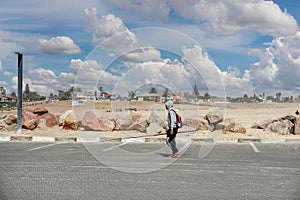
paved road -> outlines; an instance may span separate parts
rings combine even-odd
[[[269,199],[300,199],[300,144],[217,144],[205,158],[199,159],[199,144],[193,144],[182,157],[167,165],[150,172],[144,173],[131,173],[117,170],[100,162],[97,156],[91,154],[90,150],[84,145],[79,143],[36,143],[9,142],[0,144],[0,199],[42,199],[145,199]],[[145,143],[143,144],[119,144],[118,148],[131,152],[131,155],[117,155],[113,147],[105,147],[105,158],[112,157],[115,162],[122,157],[138,157],[134,153],[156,152],[155,154],[164,163],[170,162],[171,158],[166,158],[162,148],[164,144],[155,144]],[[147,155],[145,153],[144,159],[134,160],[135,166],[145,166]],[[154,166],[159,163],[152,162]],[[127,167],[132,167],[131,163]]]

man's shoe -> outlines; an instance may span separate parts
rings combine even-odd
[[[179,152],[178,152],[174,154],[174,157],[177,158],[181,156]]]

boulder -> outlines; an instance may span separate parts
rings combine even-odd
[[[188,126],[192,127],[196,130],[208,130],[209,126],[209,122],[205,119],[203,118],[186,118],[183,123],[186,126]]]
[[[67,115],[72,114],[73,114],[73,111],[71,110],[67,110],[66,112],[59,117],[59,126],[63,126],[63,124]]]
[[[68,130],[77,130],[78,128],[79,121],[77,115],[76,116],[72,110],[69,110],[67,111],[61,116],[60,115],[59,121],[59,125],[60,123],[63,127],[63,129]]]
[[[113,130],[129,130],[129,126],[130,127],[131,127],[130,129],[133,130],[133,124],[138,123],[139,123],[139,120],[142,119],[142,115],[138,112],[137,112],[133,111],[135,112],[130,112],[130,114],[124,117],[118,117],[115,123],[115,129]],[[135,126],[137,126],[136,124]]]
[[[210,111],[210,112],[206,114],[205,118],[209,123],[210,124],[217,124],[223,121],[223,114],[219,111]]]
[[[35,114],[42,115],[46,113],[48,113],[48,109],[46,107],[42,106],[36,106],[38,107],[34,107],[32,110],[33,113]]]
[[[0,131],[5,130],[7,129],[9,125],[5,122],[3,121],[5,120],[0,120]]]
[[[141,113],[134,111],[136,112],[131,112],[129,115],[129,120],[133,121],[131,122],[136,122],[140,119],[142,118],[142,114],[139,114]]]
[[[6,116],[4,120],[4,121],[7,125],[11,125],[12,124],[17,123],[17,116],[11,114],[7,116]]]
[[[245,134],[246,132],[246,128],[244,127],[240,124],[235,122],[234,119],[228,118],[230,119],[226,119],[225,121],[224,130],[225,133],[238,133]]]
[[[130,126],[125,130],[136,130],[142,132],[146,132],[147,126],[148,128],[149,123],[148,119],[144,118],[143,118],[139,119],[140,120],[134,122],[131,126]]]
[[[45,113],[41,115],[40,115],[37,117],[41,120],[43,119],[45,120],[45,124],[47,128],[48,127],[50,128],[56,125],[59,125],[59,117],[56,115],[52,113],[46,112],[48,113]]]
[[[298,116],[295,118],[294,131],[295,136],[296,135],[300,135],[300,116]]]
[[[100,124],[97,117],[95,113],[91,111],[87,111],[84,115],[81,121],[81,126],[82,128],[83,126],[84,130],[91,130],[95,131],[96,130],[100,130]]]
[[[24,110],[26,111],[22,112],[22,126],[23,128],[32,130],[36,128],[38,126],[39,120],[38,115],[31,112]]]
[[[46,119],[40,119],[39,122],[38,126],[36,127],[41,128],[47,128],[46,121]]]
[[[112,131],[114,130],[116,125],[115,120],[111,118],[111,119],[103,117],[97,117],[98,122],[99,126],[99,130],[104,131]]]
[[[147,126],[146,131],[148,133],[160,133],[164,132],[166,124],[166,122],[155,112],[151,112],[151,113],[148,120],[149,125]]]
[[[272,132],[275,132],[280,134],[281,135],[291,134],[290,133],[290,128],[294,125],[288,120],[284,120],[280,121],[274,121],[269,127]]]
[[[262,129],[266,129],[271,123],[272,125],[273,119],[268,119],[260,122],[256,122],[253,126],[252,124],[251,128]]]

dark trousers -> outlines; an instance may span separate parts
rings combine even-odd
[[[176,143],[175,139],[178,131],[178,128],[174,128],[173,131],[173,135],[170,134],[170,128],[167,132],[167,137],[166,141],[167,145],[171,148],[173,154],[177,153],[178,151],[177,146],[176,148]]]

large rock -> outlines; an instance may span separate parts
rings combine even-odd
[[[131,112],[130,114],[125,117],[121,117],[117,118],[115,126],[115,130],[135,130],[134,127],[138,127],[140,125],[136,125],[141,122],[140,121],[142,118],[142,114],[141,114],[138,112]]]
[[[238,133],[245,134],[246,132],[246,128],[241,125],[240,123],[236,123],[234,119],[230,118],[229,118],[225,120],[224,127],[224,133]]]
[[[209,126],[209,122],[205,119],[203,118],[186,118],[183,123],[186,126],[188,126],[192,127],[196,130],[208,130]]]
[[[94,130],[92,131],[100,130],[100,125],[97,117],[95,113],[91,111],[87,111],[84,115],[81,121],[81,127],[83,127],[85,131],[86,130]]]
[[[60,116],[59,120],[59,124],[63,126],[63,129],[68,130],[77,130],[78,128],[79,120],[77,116],[72,110],[70,110],[66,111],[62,116]]]
[[[217,124],[223,121],[223,114],[219,111],[210,111],[210,112],[206,114],[205,118],[209,123],[210,124]]]
[[[125,130],[134,123],[130,120],[121,118],[117,118],[116,123],[115,130],[119,131],[124,130]]]
[[[133,122],[137,122],[138,120],[142,118],[142,114],[141,114],[138,112],[131,112],[129,115],[129,119]]]
[[[131,126],[130,126],[125,130],[136,130],[142,132],[146,132],[147,126],[148,128],[149,123],[148,119],[144,118],[143,118],[139,119],[140,120],[134,122]]]
[[[272,132],[275,132],[281,134],[279,135],[283,135],[290,134],[290,130],[293,125],[289,120],[284,120],[280,121],[275,121],[271,124],[270,125],[269,127]]]
[[[165,129],[166,125],[166,121],[161,118],[158,113],[154,112],[151,112],[151,113],[148,120],[149,124],[146,129],[146,132],[149,133],[163,133]]]
[[[11,125],[12,124],[17,123],[17,116],[11,114],[7,116],[6,117],[4,120],[4,121],[7,125]]]
[[[100,128],[98,128],[102,131],[112,131],[114,130],[116,125],[115,120],[111,118],[101,117],[97,117],[97,118],[99,125]]]
[[[46,127],[49,127],[50,128],[54,126],[59,125],[59,117],[56,115],[52,113],[46,112],[48,113],[45,113],[41,115],[38,116],[38,117],[41,121],[42,119],[46,121],[45,122]]]
[[[0,131],[5,130],[8,128],[8,124],[2,120],[0,120]]]
[[[266,129],[271,123],[272,125],[273,119],[268,119],[260,122],[256,122],[253,126],[252,124],[251,128],[260,129]]]
[[[300,135],[300,116],[297,116],[295,120],[294,129],[294,134],[296,135]]]
[[[36,128],[38,126],[39,120],[38,115],[31,112],[24,110],[26,111],[22,112],[22,126],[23,128],[32,130]]]
[[[48,109],[46,107],[42,106],[36,106],[38,107],[34,107],[32,110],[33,113],[35,114],[42,115],[46,113],[48,113]]]

